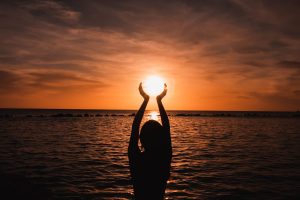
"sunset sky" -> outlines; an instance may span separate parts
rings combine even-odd
[[[1,0],[0,8],[0,108],[79,108],[108,109],[137,109],[142,100],[138,92],[138,84],[152,74],[161,76],[166,80],[169,90],[164,102],[167,110],[198,110],[300,110],[300,1],[262,0],[253,1],[185,0],[163,1],[122,0],[106,1],[97,0],[41,1],[23,1]],[[156,108],[151,104],[150,109]]]

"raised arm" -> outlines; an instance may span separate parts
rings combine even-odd
[[[139,87],[139,91],[144,100],[138,111],[135,116],[132,126],[132,128],[130,140],[128,150],[129,155],[132,153],[137,152],[141,151],[140,150],[138,146],[139,132],[140,125],[147,105],[149,100],[149,96],[145,93],[142,87],[142,83],[140,83]]]
[[[164,127],[168,143],[169,144],[167,144],[170,151],[169,151],[171,156],[172,154],[172,146],[171,142],[170,127],[169,120],[166,112],[162,103],[162,99],[163,99],[167,92],[167,86],[165,83],[164,87],[164,91],[161,94],[156,97],[158,105],[161,118],[162,124],[163,128]]]
[[[170,132],[170,128],[169,121],[167,114],[162,103],[162,99],[163,99],[167,92],[167,86],[165,83],[164,87],[164,91],[161,94],[156,97],[157,101],[160,114],[163,127],[169,132]]]

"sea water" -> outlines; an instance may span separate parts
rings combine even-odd
[[[167,186],[166,199],[296,199],[300,190],[300,118],[291,113],[272,113],[224,112],[176,112],[168,112],[170,120],[173,150],[173,155],[170,179]],[[40,187],[30,192],[35,192],[41,188],[46,190],[51,199],[133,199],[133,190],[130,180],[127,151],[134,111],[74,110],[7,110],[1,110],[0,119],[0,175],[6,177],[2,181],[2,186],[15,177],[22,177],[15,180],[25,180]],[[147,111],[143,122],[151,118],[160,120],[156,112]]]

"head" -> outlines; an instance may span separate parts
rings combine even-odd
[[[146,152],[147,151],[158,151],[163,149],[166,145],[165,146],[166,140],[166,135],[162,126],[160,123],[154,120],[148,120],[143,126],[140,133],[140,140],[142,145]]]

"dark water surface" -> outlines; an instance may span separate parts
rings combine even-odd
[[[173,156],[171,178],[168,184],[166,194],[166,199],[297,199],[300,189],[300,119],[289,117],[226,117],[178,116],[171,114],[170,118],[173,149]],[[132,112],[102,111],[95,112],[89,111],[87,117],[67,117],[60,115],[60,117],[51,117],[53,111],[39,111],[42,113],[21,113],[28,115],[3,117],[6,113],[13,112],[6,110],[0,118],[0,170],[2,178],[2,185],[18,177],[27,181],[49,192],[49,199],[133,199],[128,167],[127,150],[133,116],[127,116]],[[32,193],[38,192],[36,188]],[[146,116],[144,120],[150,117]],[[152,113],[152,117],[156,115]]]

